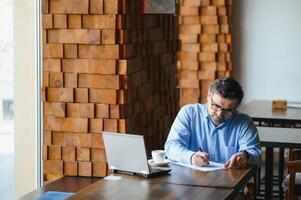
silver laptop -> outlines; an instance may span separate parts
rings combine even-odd
[[[105,147],[106,155],[109,167],[112,172],[129,174],[132,175],[140,175],[146,177],[152,177],[168,173],[172,169],[165,168],[150,167],[148,163],[146,153],[144,140],[143,136],[139,135],[128,134],[120,133],[107,132],[103,132],[103,138]]]

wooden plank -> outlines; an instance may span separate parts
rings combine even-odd
[[[82,24],[81,15],[77,14],[68,14],[68,29],[80,29],[82,28]]]
[[[95,162],[96,161],[101,161],[105,162],[107,161],[105,151],[104,149],[96,148],[91,148],[91,161]]]
[[[88,88],[75,88],[74,91],[74,98],[75,102],[84,103],[90,102],[89,101],[89,93]]]
[[[89,7],[90,14],[103,14],[103,0],[90,0],[90,9]]]
[[[102,30],[101,39],[101,43],[104,44],[117,44],[118,41],[117,38],[116,30]]]
[[[62,153],[61,146],[57,145],[51,145],[49,146],[48,147],[48,159],[51,160],[61,160],[62,156]]]
[[[44,119],[44,126],[45,130],[59,131],[74,132],[87,132],[88,130],[88,119],[84,118],[63,118],[57,117],[49,116],[45,118]]]
[[[88,103],[67,103],[67,117],[80,118],[93,118],[94,116],[94,104]]]
[[[91,157],[90,152],[90,148],[82,147],[77,147],[76,150],[76,160],[79,161],[88,161],[92,160],[89,158]]]
[[[94,133],[101,133],[103,130],[103,119],[89,119],[89,132]]]
[[[53,21],[52,14],[43,14],[42,17],[42,28],[45,29],[52,29],[53,27]]]
[[[109,118],[110,116],[109,105],[107,104],[95,104],[95,117],[98,118]],[[112,106],[111,104],[110,107]]]
[[[115,29],[117,24],[116,17],[115,15],[83,15],[82,20],[83,24],[83,28],[90,29]]]
[[[119,57],[119,45],[79,45],[79,58],[90,58],[107,59],[118,59]]]
[[[107,163],[105,162],[94,162],[92,163],[93,165],[93,177],[103,177],[107,176]]]
[[[62,149],[62,159],[65,161],[75,161],[75,154],[76,156],[75,147],[73,146],[63,146]]]
[[[76,88],[78,85],[78,78],[76,73],[64,73],[64,87],[67,88]]]
[[[76,161],[64,161],[64,175],[69,176],[77,176],[78,174],[78,165]]]
[[[116,60],[112,60],[94,59],[62,59],[62,71],[65,72],[79,73],[98,74],[116,74],[116,68],[117,68],[116,64]]]
[[[63,56],[63,45],[61,44],[43,44],[43,57],[46,58],[62,58]]]
[[[77,44],[64,44],[64,58],[77,58],[78,55],[77,54],[78,51]]]
[[[63,73],[57,72],[50,72],[49,75],[49,86],[52,87],[63,87],[64,83],[63,85]]]
[[[45,116],[52,116],[61,117],[65,117],[66,115],[65,116],[66,107],[64,102],[44,102],[44,107],[43,111]]]
[[[92,175],[92,163],[90,162],[84,162],[80,161],[79,163],[78,161],[78,175],[81,176],[91,177]]]
[[[90,90],[89,95],[90,102],[97,103],[115,104],[116,104],[117,100],[117,92],[116,90],[104,89],[95,89],[91,88],[90,87],[89,92]]]
[[[51,0],[50,3],[50,13],[64,13],[81,14],[88,14],[89,10],[89,0]]]
[[[48,174],[57,175],[63,175],[63,161],[61,160],[47,160],[43,161],[44,165],[43,164],[44,168],[44,173]]]
[[[61,63],[60,59],[43,59],[43,71],[46,72],[61,72]]]
[[[54,14],[53,17],[53,28],[62,29],[67,28],[67,15],[65,14]]]
[[[104,14],[118,14],[119,12],[119,7],[120,3],[119,0],[104,0],[104,7],[103,5],[104,9]]]
[[[67,43],[88,44],[100,44],[100,30],[96,30],[78,29],[55,29],[51,30],[48,30],[48,42],[51,43]]]
[[[47,87],[47,101],[54,102],[73,102],[74,97],[73,93],[73,89],[71,88],[53,88],[49,87],[48,89]]]
[[[119,75],[101,75],[83,74],[79,74],[79,80],[78,85],[79,87],[90,88],[94,88],[113,89],[120,89],[121,87],[121,80]]]

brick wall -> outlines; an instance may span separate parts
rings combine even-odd
[[[106,175],[107,171],[105,152],[102,137],[102,131],[113,131],[143,134],[146,141],[147,150],[161,148],[164,142],[171,124],[176,114],[178,106],[178,94],[176,88],[178,21],[177,17],[173,15],[141,15],[139,1],[113,0],[43,0],[42,6],[43,48],[43,86],[42,90],[43,98],[43,165],[45,181],[54,179],[63,175],[78,176],[89,176],[102,177]]]
[[[231,28],[232,0],[179,0],[179,31],[180,47],[178,65],[180,96],[180,106],[184,105],[188,103],[206,102],[206,98],[209,85],[217,78],[220,77],[230,76],[232,68],[231,55],[232,42],[231,39]]]

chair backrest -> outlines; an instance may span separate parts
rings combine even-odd
[[[301,149],[290,149],[289,152],[288,160],[286,163],[287,168],[289,176],[288,181],[288,189],[286,193],[286,198],[287,200],[291,200],[296,199],[296,182],[295,184],[296,174],[297,172],[301,172]]]

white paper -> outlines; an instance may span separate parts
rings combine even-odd
[[[123,178],[119,176],[115,176],[111,175],[106,177],[105,176],[104,180],[114,180],[114,181],[122,179]]]
[[[205,166],[199,167],[194,165],[181,163],[177,162],[174,162],[173,164],[182,166],[198,170],[207,172],[208,171],[213,171],[218,170],[225,169],[224,164],[216,162],[210,161],[209,160],[209,164]]]
[[[292,108],[301,108],[301,104],[299,103],[289,103],[288,102],[287,107]]]

